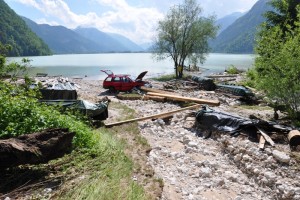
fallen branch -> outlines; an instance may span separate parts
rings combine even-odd
[[[162,118],[172,115],[175,113],[180,112],[186,110],[194,109],[199,107],[202,105],[198,104],[196,105],[195,105],[183,108],[168,112],[157,114],[149,116],[137,118],[127,120],[118,122],[111,123],[109,124],[105,124],[105,127],[110,127],[127,123],[129,123],[137,121],[141,121],[149,119]]]

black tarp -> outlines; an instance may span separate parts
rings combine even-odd
[[[48,89],[40,89],[41,95],[42,93],[42,98],[40,99],[47,100],[57,100],[61,99],[68,100],[76,100],[78,96],[76,90],[66,90]]]
[[[207,106],[203,106],[201,110],[196,113],[196,122],[197,127],[200,131],[211,132],[204,137],[209,137],[212,131],[217,131],[227,133],[233,136],[238,136],[242,132],[247,134],[250,138],[257,139],[257,127],[258,127],[269,132],[287,132],[293,129],[289,127],[279,125],[274,122],[265,121],[257,118],[253,119],[245,118],[227,113],[223,112],[219,112],[212,109]],[[198,133],[199,137],[202,135]]]
[[[84,100],[41,100],[39,101],[50,105],[58,105],[62,106],[66,108],[73,108],[80,111],[80,112],[94,120],[103,120],[107,119],[108,115],[108,101],[103,101],[97,104],[92,103]]]

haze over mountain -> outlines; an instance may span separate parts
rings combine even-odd
[[[34,33],[27,26],[20,16],[19,16],[2,0],[0,0],[0,11],[1,15],[0,20],[0,42],[3,44],[9,44],[13,49],[6,54],[9,56],[22,56],[43,55],[47,55],[51,54],[51,52],[47,45]]]
[[[235,12],[231,14],[217,20],[216,23],[220,28],[218,31],[218,35],[224,30],[228,27],[239,18],[246,13],[237,12]]]
[[[268,3],[267,5],[268,0],[259,0],[251,9],[251,10],[241,17],[237,19],[237,20],[218,35],[216,39],[211,42],[211,46],[214,52],[223,53],[254,53],[255,37],[261,23],[265,21],[263,14],[267,11],[272,10],[272,8]]]
[[[115,39],[109,35],[94,28],[79,28],[72,30],[62,26],[52,26],[45,24],[38,24],[28,18],[22,17],[26,23],[31,29],[34,32],[46,42],[52,51],[56,54],[82,53],[92,53],[115,52],[132,52],[143,51],[143,49],[129,40],[119,36],[119,38],[123,38],[124,41],[127,41],[127,43],[122,43]]]

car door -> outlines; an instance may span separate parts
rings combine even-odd
[[[134,82],[128,77],[123,77],[122,82],[122,91],[130,91],[134,86]]]
[[[113,85],[115,90],[122,90],[122,86],[121,77],[117,77],[119,76],[113,78]]]

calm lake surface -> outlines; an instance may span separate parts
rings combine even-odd
[[[103,80],[107,75],[99,70],[109,69],[116,74],[130,74],[133,78],[143,71],[148,71],[146,78],[166,74],[174,73],[174,68],[172,60],[156,61],[150,53],[109,53],[107,54],[80,54],[58,55],[49,56],[27,57],[31,60],[30,64],[32,66],[29,71],[29,75],[34,75],[37,73],[46,73],[50,76],[56,76],[73,77],[95,80]],[[199,65],[203,70],[203,75],[222,72],[231,65],[233,65],[239,69],[243,69],[246,70],[252,67],[255,58],[253,54],[209,54],[206,61],[203,65]],[[23,58],[19,57],[15,57],[7,59],[19,62]]]

